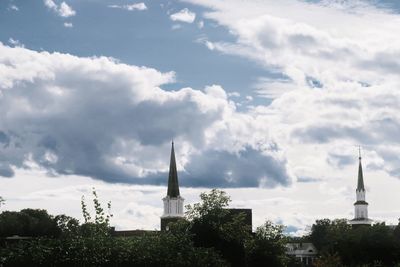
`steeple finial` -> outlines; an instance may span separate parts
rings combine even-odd
[[[171,153],[170,162],[169,174],[168,183],[168,187],[167,196],[172,197],[177,197],[180,195],[179,188],[177,170],[175,156],[174,147],[174,143],[172,139]]]

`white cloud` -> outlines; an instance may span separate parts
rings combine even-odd
[[[10,6],[6,9],[14,11],[19,11],[19,9],[16,5],[13,4],[9,5]]]
[[[58,7],[54,1],[52,0],[44,0],[44,4],[50,9],[55,10],[53,11],[57,11]]]
[[[58,5],[52,0],[44,0],[44,3],[47,8],[53,11],[59,16],[66,18],[69,17],[74,16],[76,15],[76,11],[71,8],[67,3],[63,1],[60,5]]]
[[[177,30],[182,28],[182,25],[180,24],[173,24],[171,27],[172,30]]]
[[[14,46],[24,47],[24,45],[18,40],[11,38],[9,38],[8,43]]]
[[[199,38],[195,41],[198,43],[203,44],[210,50],[214,50],[216,48],[214,44],[214,43],[211,42],[207,39],[208,38],[203,36]]]
[[[196,17],[196,14],[188,9],[186,7],[178,12],[174,13],[170,15],[170,19],[173,21],[176,21],[188,23],[193,23]]]
[[[113,8],[124,9],[129,11],[133,11],[137,10],[142,11],[147,10],[147,6],[142,2],[139,3],[123,5],[110,5],[107,7]]]
[[[64,25],[64,27],[68,28],[72,28],[73,26],[73,24],[71,23],[65,22]]]
[[[396,75],[400,65],[398,61],[400,52],[398,48],[400,43],[399,38],[393,36],[392,32],[398,27],[399,21],[398,16],[358,2],[352,2],[350,13],[348,2],[326,1],[322,4],[314,4],[301,1],[287,0],[276,2],[244,1],[224,1],[194,0],[189,2],[204,5],[214,10],[206,13],[205,17],[216,21],[221,25],[226,26],[232,34],[237,35],[237,41],[232,43],[221,41],[207,41],[206,45],[224,53],[239,55],[254,60],[268,68],[275,69],[292,79],[295,84],[305,85],[307,76],[315,78],[323,85],[336,85],[336,81],[349,81],[362,82],[368,84],[381,81],[383,75],[391,77]]]
[[[0,112],[7,112],[8,116],[0,118],[1,125],[8,125],[0,130],[0,144],[5,147],[0,153],[4,163],[0,170],[0,176],[13,176],[13,168],[21,168],[31,161],[47,169],[52,175],[63,174],[85,175],[112,182],[159,184],[168,165],[158,151],[162,149],[168,151],[171,138],[182,144],[176,151],[183,155],[180,167],[186,169],[182,179],[183,184],[197,186],[274,186],[290,184],[293,178],[291,173],[287,171],[287,164],[284,153],[262,147],[269,142],[267,128],[248,115],[237,113],[235,103],[229,100],[224,89],[217,85],[208,86],[202,91],[186,88],[175,91],[163,91],[160,86],[174,81],[174,73],[162,73],[154,69],[126,65],[109,58],[81,58],[59,53],[41,53],[21,48],[12,48],[0,45],[0,93]],[[29,124],[31,131],[19,132]],[[226,173],[232,173],[227,180]]]
[[[400,77],[397,73],[400,69],[400,37],[392,34],[400,25],[399,15],[356,1],[325,1],[321,4],[290,0],[265,2],[259,1],[231,1],[189,0],[188,2],[205,6],[211,10],[203,15],[227,28],[237,39],[233,43],[221,40],[211,41],[206,36],[197,41],[205,44],[210,50],[219,51],[223,53],[242,56],[261,64],[267,69],[280,74],[279,78],[261,77],[254,85],[261,96],[275,99],[269,107],[258,106],[253,109],[259,119],[274,123],[274,133],[279,133],[279,143],[288,150],[297,149],[301,142],[307,141],[311,146],[315,146],[315,142],[327,145],[320,149],[338,146],[361,144],[378,153],[384,159],[387,172],[393,175],[400,175],[393,163],[394,159],[383,145],[389,142],[396,147],[396,151],[400,151],[400,143],[394,140],[395,132],[400,129],[399,106],[399,95],[395,89],[400,85]],[[300,160],[292,157],[292,161]]]
[[[204,21],[199,21],[197,24],[198,28],[201,29],[204,27]]]
[[[231,41],[213,39],[204,35],[199,41],[211,50],[226,54],[240,56],[259,64],[275,75],[267,77],[260,77],[253,86],[261,97],[270,98],[263,105],[249,106],[245,113],[256,120],[258,124],[268,125],[269,139],[276,141],[289,163],[289,169],[298,180],[294,187],[306,184],[325,185],[320,188],[309,185],[317,192],[325,192],[337,197],[350,191],[342,205],[348,204],[348,213],[333,214],[337,208],[332,206],[325,213],[321,210],[317,217],[338,216],[352,218],[351,204],[356,183],[357,152],[356,145],[364,146],[364,162],[366,182],[370,187],[367,198],[378,206],[370,207],[376,218],[381,219],[391,213],[392,222],[397,210],[396,206],[385,207],[382,203],[391,201],[385,196],[385,183],[398,183],[400,176],[399,163],[400,143],[397,137],[400,130],[400,97],[398,90],[400,83],[400,36],[392,34],[400,27],[400,14],[359,1],[325,1],[317,3],[290,0],[276,1],[238,1],[186,0],[191,3],[200,5],[209,9],[204,15],[206,19],[214,21],[228,30],[237,40]],[[309,201],[315,198],[315,194],[309,191]],[[344,186],[336,183],[337,178]],[[255,135],[262,130],[254,130]],[[337,201],[333,198],[330,203]]]
[[[76,15],[76,13],[69,5],[64,2],[62,2],[59,8],[58,12],[60,15],[60,16],[64,17],[68,17]]]
[[[227,96],[232,97],[240,97],[240,93],[238,92],[231,92],[227,94],[229,95]]]
[[[248,95],[247,97],[246,95],[246,101],[250,102],[253,101],[253,97]]]

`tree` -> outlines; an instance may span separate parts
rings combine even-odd
[[[352,227],[348,224],[346,219],[336,219],[331,221],[330,219],[322,219],[316,221],[312,226],[310,236],[311,241],[316,247],[320,253],[332,253],[336,251],[342,247],[337,245],[342,242],[344,237],[349,235]]]
[[[5,203],[5,202],[4,198],[0,196],[0,207],[4,205]]]
[[[250,237],[250,230],[245,223],[243,214],[232,215],[228,209],[230,198],[224,191],[213,189],[208,193],[200,193],[201,202],[191,205],[186,205],[186,217],[189,222],[189,227],[190,231],[193,236],[194,245],[198,247],[210,248],[214,248],[233,266],[244,266],[245,262],[245,249],[244,244],[246,239]]]
[[[162,266],[181,267],[190,266],[194,267],[207,266],[223,267],[228,265],[213,248],[197,247],[193,245],[192,237],[187,227],[189,223],[183,220],[173,225],[169,232],[148,232],[141,235],[128,238],[114,237],[110,234],[109,223],[110,213],[106,214],[100,204],[97,194],[93,193],[95,214],[91,216],[83,199],[82,204],[85,215],[85,223],[79,226],[79,221],[66,215],[59,215],[53,218],[61,232],[58,238],[38,238],[16,243],[10,243],[5,246],[0,246],[0,266],[6,267],[21,266],[80,266],[84,267],[95,266]]]
[[[374,266],[395,266],[400,260],[400,239],[399,232],[387,226],[383,223],[377,223],[371,226],[359,226],[353,228],[342,219],[331,220],[327,219],[317,220],[313,227],[310,235],[310,239],[316,246],[319,252],[323,256],[320,261],[323,267],[324,262],[336,258],[340,259],[341,263],[346,266],[358,266],[371,264]]]
[[[200,220],[208,216],[212,216],[216,218],[223,218],[227,211],[223,209],[228,207],[231,200],[229,196],[223,191],[217,189],[213,189],[208,193],[202,192],[200,195],[201,203],[196,203],[192,205],[186,205],[186,214],[185,212],[186,218],[190,221]]]
[[[79,233],[80,228],[80,224],[78,220],[72,217],[62,214],[63,215],[59,215],[55,216],[54,220],[56,223],[59,230],[59,237],[64,238],[75,236]]]
[[[320,257],[314,261],[313,266],[316,267],[338,267],[342,266],[341,260],[338,254],[336,253],[332,254],[324,254]]]
[[[283,233],[284,226],[275,224],[270,221],[266,221],[262,226],[257,227],[255,234],[252,238],[248,240],[246,244],[247,256],[247,262],[248,266],[263,266],[280,267],[287,266],[289,259],[286,255],[286,238]]]
[[[84,222],[81,227],[81,231],[83,235],[92,236],[102,237],[110,235],[110,220],[113,216],[111,212],[111,204],[110,200],[107,204],[107,214],[104,209],[100,203],[99,198],[94,187],[92,190],[93,200],[93,206],[95,214],[94,215],[94,220],[88,210],[84,195],[81,199],[81,203],[82,213],[84,218]]]
[[[14,211],[5,211],[0,214],[0,237],[7,237],[15,235],[22,236],[36,237],[45,236],[56,236],[59,232],[56,222],[54,220],[53,216],[49,215],[46,210],[40,209],[24,209],[18,212]]]

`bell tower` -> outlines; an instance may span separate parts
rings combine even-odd
[[[359,160],[358,177],[356,193],[356,201],[354,204],[355,211],[354,218],[348,222],[353,225],[371,225],[372,219],[371,221],[368,217],[368,204],[366,201],[366,192],[364,186],[363,172],[362,168],[361,157],[361,148],[359,148]]]
[[[164,204],[164,212],[161,218],[161,230],[163,231],[168,230],[168,225],[170,222],[174,222],[184,217],[183,211],[183,207],[184,199],[180,195],[178,179],[176,163],[174,148],[174,142],[172,142],[169,171],[168,184],[167,196],[162,199]]]

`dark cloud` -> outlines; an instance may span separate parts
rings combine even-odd
[[[300,182],[305,183],[309,183],[318,182],[322,180],[318,178],[308,177],[298,177],[297,181]]]
[[[350,144],[356,145],[360,145],[368,150],[375,151],[384,163],[372,162],[364,166],[372,170],[385,170],[390,176],[400,177],[398,166],[400,162],[400,158],[398,155],[398,149],[399,141],[398,137],[400,132],[400,122],[394,117],[388,117],[376,118],[372,117],[370,120],[364,121],[363,126],[354,125],[354,127],[346,126],[341,125],[337,120],[331,124],[319,125],[314,124],[295,129],[292,133],[292,137],[302,142],[309,143],[315,143],[328,144],[336,140],[345,140],[350,141]],[[348,165],[353,165],[357,158],[352,155],[333,153],[328,153],[327,163],[337,168],[342,168]],[[388,106],[383,105],[383,107],[388,108]],[[389,148],[385,147],[390,144]]]
[[[311,143],[326,143],[336,138],[342,138],[345,136],[345,132],[341,129],[332,127],[331,125],[327,126],[321,126],[311,125],[313,126],[299,128],[294,130],[292,133],[292,137],[295,138],[299,139],[304,142]]]
[[[323,88],[323,83],[322,85],[321,81],[317,80],[317,79],[310,76],[307,76],[306,79],[307,84],[312,88]]]
[[[361,67],[365,69],[372,70],[387,74],[387,73],[391,73],[400,71],[399,51],[388,52],[384,51],[386,52],[380,52],[375,54],[373,58],[371,59],[360,60],[357,64],[358,67]]]
[[[148,100],[134,106],[127,102],[120,101],[119,105],[115,105],[111,102],[120,96],[116,95],[114,99],[110,98],[110,102],[104,101],[98,102],[94,99],[81,105],[74,105],[74,112],[67,112],[59,114],[53,114],[45,119],[41,117],[34,118],[28,116],[20,121],[14,122],[17,130],[19,124],[32,129],[28,132],[23,133],[24,141],[23,146],[20,150],[13,147],[7,151],[16,153],[16,157],[8,159],[17,166],[22,166],[25,154],[31,153],[33,160],[43,166],[61,174],[74,174],[90,176],[109,181],[128,181],[136,175],[117,165],[109,158],[115,158],[120,154],[125,157],[142,158],[144,155],[134,149],[128,152],[120,150],[128,149],[126,145],[118,145],[116,141],[127,142],[138,142],[140,146],[151,147],[156,154],[143,160],[148,161],[165,159],[156,148],[166,146],[174,138],[179,138],[190,141],[194,145],[200,146],[203,142],[205,128],[213,121],[219,118],[218,112],[212,113],[202,113],[195,102],[187,101],[167,101],[161,105],[156,101]],[[95,96],[89,95],[88,100]]]
[[[14,172],[12,168],[11,168],[9,164],[0,162],[0,176],[1,176],[9,178],[14,176]]]
[[[226,151],[208,150],[196,155],[192,156],[189,163],[185,165],[183,170],[178,173],[180,185],[188,187],[220,187],[224,188],[247,187],[273,187],[279,185],[286,186],[290,184],[292,179],[287,171],[285,160],[277,159],[271,155],[266,155],[262,152],[246,146],[244,150],[237,153],[231,153]],[[149,175],[144,178],[129,177],[130,182],[137,184],[144,184],[167,185],[168,171],[154,173]],[[169,160],[167,153],[164,155],[165,161]]]
[[[4,146],[0,153],[1,164],[0,175],[10,177],[14,175],[10,165],[19,168],[28,168],[30,160],[47,170],[49,175],[55,176],[59,174],[88,176],[110,182],[119,182],[139,184],[166,184],[170,142],[173,138],[184,147],[189,148],[184,167],[186,171],[182,173],[182,184],[188,186],[219,186],[223,187],[287,185],[290,181],[286,168],[286,161],[250,147],[246,140],[236,140],[243,144],[237,154],[208,147],[205,134],[209,130],[217,123],[224,123],[226,110],[235,115],[223,89],[217,86],[206,88],[204,92],[187,88],[170,92],[162,90],[159,86],[172,81],[171,74],[164,74],[152,69],[124,65],[107,58],[81,58],[60,54],[39,53],[20,48],[22,54],[18,57],[0,58],[0,64],[19,77],[19,82],[14,81],[15,76],[0,77],[0,85],[10,87],[2,92],[0,100],[0,113],[9,115],[0,118],[0,125],[7,125],[0,132],[0,146]],[[17,75],[24,72],[25,56],[31,61],[29,77]],[[13,48],[0,47],[10,54],[17,53]],[[234,119],[240,120],[243,115]],[[278,153],[271,150],[267,153]]]
[[[294,129],[292,133],[292,137],[307,143],[328,143],[334,140],[342,139],[346,139],[353,140],[357,144],[377,144],[381,142],[381,139],[376,138],[375,131],[370,131],[369,127],[372,126],[367,124],[362,127],[355,125],[354,127],[346,126],[341,125],[336,122],[332,122],[331,124],[319,124],[321,125],[314,124],[305,126]]]
[[[347,155],[332,153],[328,153],[327,163],[328,161],[328,163],[336,168],[342,168],[348,165],[354,165],[356,158],[355,159],[354,155]]]
[[[389,174],[398,178],[400,178],[400,168],[393,168],[395,169],[391,169],[389,172]]]
[[[0,144],[4,145],[3,146],[3,147],[7,147],[9,145],[10,139],[3,131],[0,131]]]
[[[185,172],[181,175],[183,184],[189,186],[235,187],[248,187],[286,185],[290,184],[291,180],[286,168],[286,161],[279,160],[270,155],[266,155],[262,152],[246,146],[245,149],[237,153],[230,153],[226,151],[218,151],[212,150],[206,151],[199,155],[192,157],[191,161],[185,168]]]

